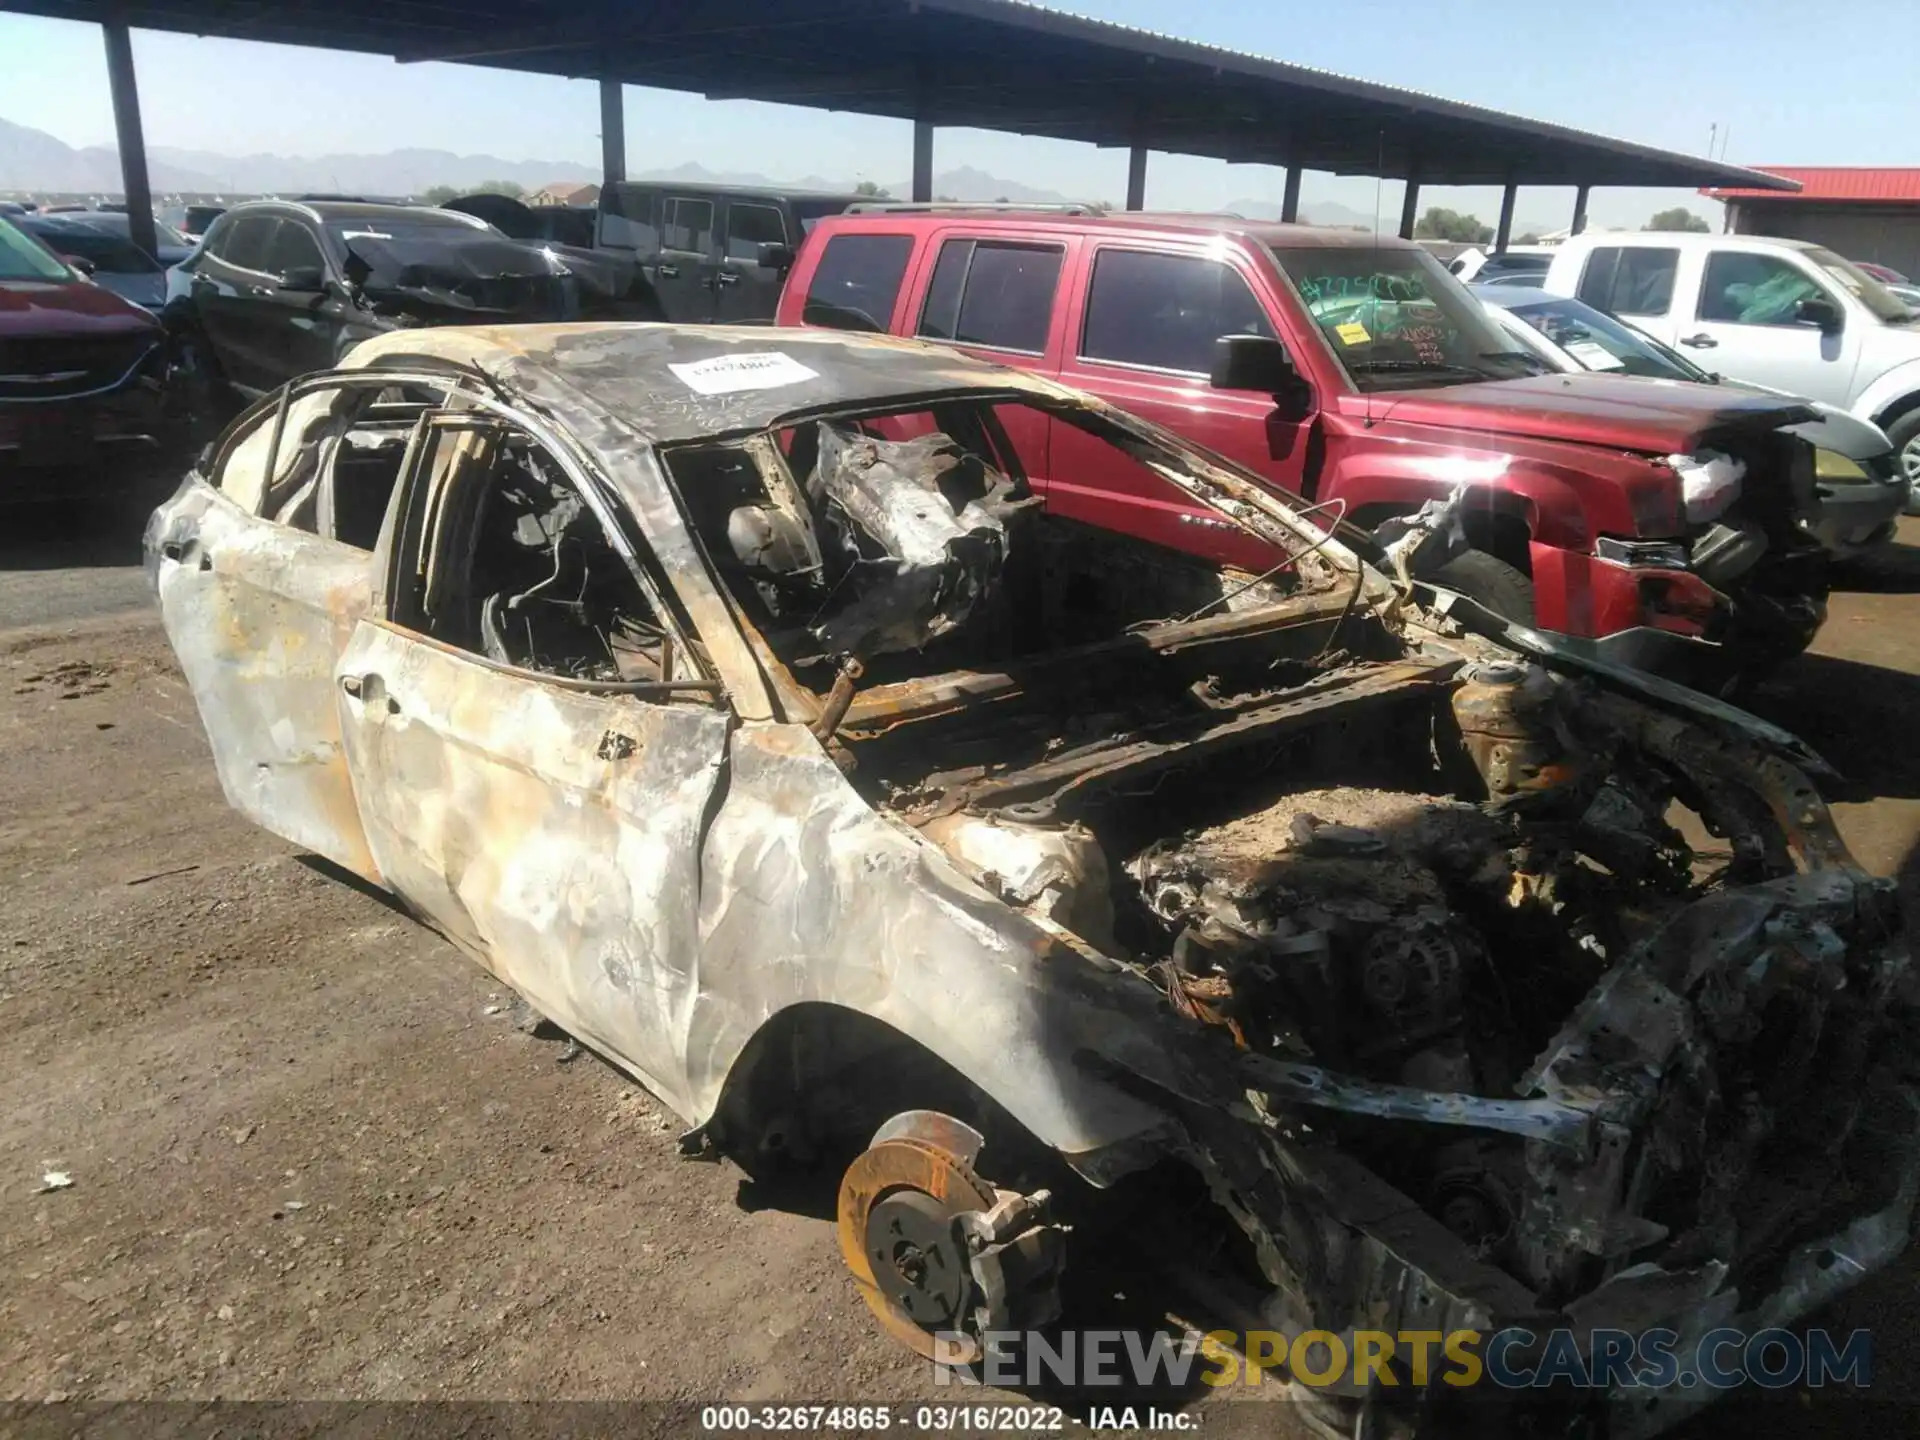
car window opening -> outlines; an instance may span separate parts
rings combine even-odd
[[[304,395],[292,404],[293,420],[282,435],[277,472],[260,497],[259,512],[279,524],[370,552],[375,546],[402,469],[408,445],[421,415],[440,403],[441,396],[412,387],[358,386]],[[254,455],[238,450],[222,478],[240,482],[238,471],[250,457],[255,465],[265,464],[264,446],[271,440],[273,410],[269,410],[253,433],[261,438]]]
[[[1170,704],[1203,713],[1237,693],[1279,684],[1272,633],[1294,600],[1333,592],[1329,604],[1305,604],[1319,628],[1301,653],[1316,657],[1345,595],[1318,571],[1311,586],[1279,549],[1272,573],[1255,575],[1054,512],[1021,471],[995,409],[1019,406],[960,405],[793,425],[769,439],[681,448],[665,456],[683,504],[725,583],[779,662],[822,700],[853,660],[860,676],[853,716],[897,720],[955,709],[954,693],[1008,690],[1018,670],[1022,689],[1072,683],[1089,704],[1100,694],[1132,703],[1160,683]],[[1176,482],[1177,456],[1145,447],[1134,456],[1103,435],[1107,460],[1153,474],[1165,505],[1191,504]],[[1195,649],[1154,677],[1140,666],[1163,632],[1191,633]],[[1263,631],[1236,660],[1229,643],[1200,658],[1211,637]],[[1078,669],[1048,670],[1067,656]]]
[[[675,638],[589,505],[555,459],[538,442],[508,425],[482,420],[434,430],[418,472],[424,484],[423,538],[410,594],[396,597],[396,618],[437,639],[504,666],[594,685],[660,685],[677,679]]]

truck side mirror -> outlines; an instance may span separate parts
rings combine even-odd
[[[773,242],[763,242],[758,247],[757,263],[760,268],[783,271],[791,267],[795,258],[793,248],[785,243]]]
[[[1794,312],[1796,321],[1815,325],[1825,334],[1837,333],[1843,328],[1844,318],[1840,308],[1829,298],[1822,296],[1810,296],[1799,301]]]
[[[1278,394],[1292,390],[1297,384],[1297,374],[1285,343],[1270,337],[1247,334],[1220,336],[1214,343],[1210,382],[1213,389]]]

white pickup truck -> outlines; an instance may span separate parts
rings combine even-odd
[[[1620,316],[1670,346],[1679,346],[1706,370],[1831,404],[1886,430],[1910,484],[1920,485],[1920,315],[1845,258],[1803,241],[1752,236],[1649,232],[1579,234],[1560,245],[1539,287]]]

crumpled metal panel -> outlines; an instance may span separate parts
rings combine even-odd
[[[819,462],[809,487],[817,490],[848,573],[834,583],[850,595],[811,628],[829,653],[858,656],[918,650],[961,626],[997,579],[1009,545],[1004,519],[1013,482],[971,463],[943,434],[935,433],[904,441],[883,440],[844,426],[819,425]],[[961,498],[948,493],[972,479],[981,482],[982,494]],[[883,553],[876,557],[867,553],[876,544]]]
[[[369,845],[391,887],[555,1022],[637,1073],[677,1111],[689,1108],[675,1020],[699,985],[697,910],[700,827],[720,775],[729,721],[722,712],[696,704],[661,705],[549,686],[381,623],[360,624],[338,667],[360,692],[341,695],[341,728],[361,792]]]
[[[199,709],[228,803],[254,822],[377,883],[382,877],[365,841],[333,701],[335,661],[371,595],[371,554],[252,516],[193,476],[151,521],[154,577],[165,627]]]
[[[1098,999],[1057,984],[1058,967],[1079,965],[1040,927],[969,880],[943,855],[863,801],[804,726],[746,725],[731,740],[728,793],[706,834],[701,856],[700,974],[675,1002],[685,1043],[690,1117],[703,1123],[713,1112],[732,1064],[765,1021],[789,1006],[812,1000],[840,1005],[884,1021],[978,1081],[1039,1139],[1074,1158],[1166,1130],[1167,1115],[1104,1084],[1076,1063],[1064,1031],[1070,1011],[1078,1024],[1098,1025]],[[1116,1009],[1108,1023],[1132,1023]]]

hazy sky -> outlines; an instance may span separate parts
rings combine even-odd
[[[1337,7],[1256,0],[1077,0],[1057,7],[1681,151],[1704,153],[1717,123],[1735,163],[1901,165],[1919,162],[1920,89],[1875,66],[1875,55],[1900,56],[1910,43],[1914,0],[1830,0],[1817,11],[1781,0],[1627,0],[1520,8],[1487,0],[1348,0]],[[418,146],[520,159],[599,161],[594,84],[440,63],[404,66],[376,57],[137,31],[134,42],[148,143],[234,153],[376,152]],[[712,169],[897,182],[910,172],[910,128],[906,122],[629,87],[626,105],[629,167],[638,170],[696,161]],[[113,131],[100,35],[94,26],[0,14],[0,116],[78,145],[111,143]],[[990,132],[944,129],[935,136],[935,169],[964,164],[1080,197],[1118,200],[1124,193],[1125,151]],[[1165,208],[1216,208],[1237,197],[1279,199],[1283,172],[1269,167],[1155,155],[1149,167],[1148,203]],[[1597,191],[1591,206],[1596,224],[1639,224],[1653,207],[1677,201],[1716,217],[1718,208],[1688,192]],[[1308,174],[1302,196],[1373,209],[1374,181]],[[1571,190],[1522,189],[1517,218],[1560,225],[1571,215]],[[1498,193],[1427,188],[1421,203],[1465,205],[1492,219]],[[1389,182],[1377,200],[1390,225],[1398,217],[1399,187]]]

